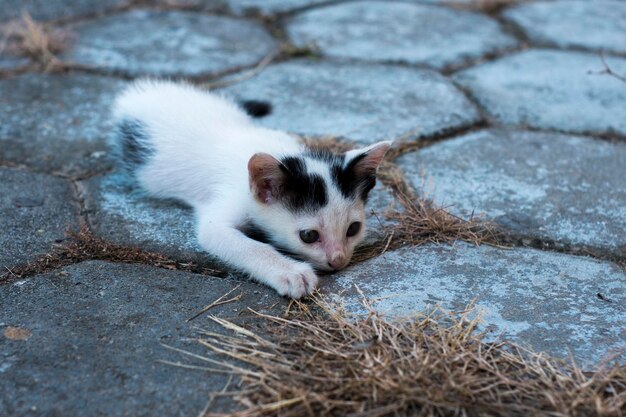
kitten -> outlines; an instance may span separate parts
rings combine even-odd
[[[209,253],[275,289],[279,294],[299,298],[312,292],[319,282],[314,268],[320,271],[339,271],[349,263],[355,246],[364,238],[365,205],[368,193],[375,185],[377,169],[391,142],[383,142],[341,154],[307,148],[295,138],[285,133],[254,125],[249,115],[234,102],[218,95],[189,85],[162,81],[138,81],[116,99],[113,112],[116,125],[114,140],[122,161],[131,170],[142,187],[154,196],[177,199],[193,207],[197,220],[197,234],[200,245]],[[261,114],[268,111],[256,102],[244,107],[254,113]]]

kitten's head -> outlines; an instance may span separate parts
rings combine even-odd
[[[342,269],[349,263],[355,247],[365,237],[365,205],[369,191],[375,186],[377,169],[392,142],[385,141],[360,149],[349,151],[342,155],[320,150],[310,150],[298,155],[278,159],[266,153],[258,153],[252,156],[248,164],[250,187],[259,208],[258,213],[270,241],[279,247],[309,262],[318,270],[330,271]]]

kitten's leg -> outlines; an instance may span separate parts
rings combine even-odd
[[[200,245],[210,253],[232,266],[251,275],[255,279],[275,289],[279,294],[288,296],[297,299],[312,292],[317,285],[319,279],[309,264],[293,260],[281,254],[273,246],[250,239],[220,215],[221,210],[210,210],[205,207],[198,214],[198,236]]]

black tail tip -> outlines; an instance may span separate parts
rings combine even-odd
[[[272,110],[272,106],[269,102],[254,100],[247,100],[240,103],[243,108],[246,112],[246,113],[252,117],[259,118],[266,116],[270,114]]]

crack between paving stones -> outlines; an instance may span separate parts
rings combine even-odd
[[[543,133],[549,133],[576,136],[584,136],[605,141],[616,143],[621,143],[626,142],[626,135],[615,132],[596,132],[592,131],[576,132],[561,129],[549,128],[541,128],[520,124],[514,124],[502,123],[490,115],[490,114],[481,104],[470,89],[456,82],[453,78],[449,78],[456,88],[463,93],[466,98],[477,108],[483,125],[482,128],[495,128],[507,130],[522,130]],[[462,133],[454,133],[446,133],[436,136],[442,136],[435,141],[429,142],[427,146],[433,143],[457,137]]]
[[[514,231],[506,230],[507,235],[514,247],[529,248],[538,249],[547,252],[559,253],[583,257],[587,257],[602,261],[607,261],[622,267],[626,273],[626,247],[620,249],[617,253],[607,249],[592,246],[575,244],[551,239],[544,237],[530,236]]]
[[[84,181],[99,176],[103,176],[108,174],[114,169],[111,167],[99,171],[85,172],[71,175],[56,171],[50,171],[44,170],[22,163],[17,163],[7,160],[0,160],[0,168],[10,169],[14,170],[23,171],[36,174],[40,174],[71,181]]]
[[[510,35],[514,37],[519,41],[526,46],[526,49],[545,49],[572,52],[594,53],[598,54],[601,52],[596,49],[580,46],[571,45],[569,46],[561,46],[554,42],[533,40],[527,36],[523,27],[513,20],[509,20],[504,16],[500,14],[496,16],[491,16],[499,22],[504,30]],[[626,58],[626,53],[605,51],[606,54],[617,57]]]
[[[522,44],[516,46],[487,53],[477,57],[468,58],[461,62],[447,65],[440,69],[436,70],[444,76],[449,77],[456,73],[486,64],[514,55],[529,49],[528,45]]]
[[[481,119],[472,124],[445,129],[437,134],[429,135],[404,141],[398,140],[397,145],[391,148],[386,157],[389,162],[393,162],[403,155],[423,149],[444,141],[454,139],[461,136],[493,127],[486,119],[481,118]]]
[[[137,247],[129,247],[111,243],[93,234],[88,225],[84,225],[78,232],[68,230],[66,243],[52,246],[52,250],[32,262],[8,268],[8,272],[0,275],[0,286],[8,283],[38,275],[55,271],[66,267],[84,262],[96,260],[124,264],[139,264],[169,270],[175,270],[202,275],[217,277],[226,277],[230,271],[198,265],[193,262],[178,261],[160,253],[145,251]]]

